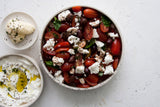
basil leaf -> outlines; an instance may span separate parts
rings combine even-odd
[[[54,16],[54,20],[53,24],[55,29],[58,30],[59,30],[60,26],[61,26],[61,22],[55,17]]]
[[[109,27],[111,23],[111,20],[105,16],[101,16],[101,19],[103,23],[106,27]]]
[[[49,66],[53,66],[53,62],[51,61],[45,61],[46,65]]]
[[[95,43],[95,39],[92,38],[89,43],[89,44],[86,45],[85,48],[89,48]]]

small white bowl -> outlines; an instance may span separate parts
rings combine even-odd
[[[3,60],[3,58],[10,57],[14,58],[16,56],[20,58],[20,59],[23,58],[27,60],[33,64],[37,70],[40,75],[41,81],[41,85],[39,94],[37,96],[33,96],[36,98],[30,102],[23,104],[25,105],[17,106],[20,107],[27,107],[31,106],[35,101],[36,103],[36,101],[40,96],[42,92],[43,88],[43,83],[44,85],[43,78],[43,77],[40,69],[38,65],[34,59],[28,56],[20,54],[7,54],[9,55],[0,56],[0,60]],[[2,106],[6,107],[6,105],[5,105],[1,103],[0,102],[0,107]]]
[[[73,6],[66,8],[60,11],[59,11],[52,16],[51,16],[49,20],[44,27],[42,32],[41,32],[40,47],[40,60],[42,65],[46,72],[49,76],[49,77],[53,79],[53,81],[54,81],[60,85],[67,88],[74,90],[91,90],[96,89],[103,86],[104,85],[110,81],[115,75],[116,73],[120,71],[119,66],[121,65],[123,57],[123,51],[124,47],[123,44],[122,35],[118,26],[113,19],[114,18],[112,18],[107,14],[100,10],[94,7],[87,6],[83,5],[84,6],[80,5],[79,6],[91,8],[97,10],[106,16],[113,22],[117,29],[121,39],[122,44],[121,42],[121,44],[122,48],[120,60],[118,66],[113,75],[112,75],[108,78],[102,82],[98,84],[95,86],[87,88],[80,88],[67,85],[63,83],[59,83],[54,77],[48,70],[46,66],[44,60],[43,62],[42,53],[42,45],[43,35],[47,26],[49,23],[53,18],[55,16],[59,13],[63,11],[72,8],[70,7],[74,7]]]
[[[36,41],[38,37],[38,33],[39,34],[37,25],[33,18],[29,15],[23,12],[14,12],[10,14],[5,17],[2,22],[0,28],[1,35],[5,43],[10,47],[17,50],[23,50],[28,48],[32,46]],[[24,40],[21,42],[17,44],[14,44],[6,33],[6,30],[5,30],[7,22],[12,19],[14,18],[17,18],[21,20],[29,23],[35,26],[35,31],[31,34],[26,36]]]

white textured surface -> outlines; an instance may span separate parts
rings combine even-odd
[[[160,106],[160,84],[159,86],[160,78],[160,64],[159,60],[160,50],[160,37],[159,33],[160,25],[159,19],[160,19],[159,11],[160,1],[156,0],[97,0],[46,0],[0,0],[0,23],[7,14],[16,11],[22,11],[27,13],[31,15],[37,22],[40,32],[42,28],[49,19],[54,14],[59,10],[66,7],[74,5],[86,5],[95,7],[105,12],[111,16],[116,21],[119,26],[122,33],[124,44],[124,57],[120,71],[109,83],[102,87],[98,89],[90,91],[82,92],[78,91],[74,91],[64,88],[53,82],[45,72],[43,72],[44,78],[44,89],[42,94],[38,101],[31,106],[34,107],[51,107],[55,106],[62,107],[156,107]],[[0,39],[0,55],[3,55],[7,53],[21,53],[33,57],[40,64],[37,47],[39,46],[39,41],[31,48],[24,51],[16,51],[12,49],[5,45],[2,39]],[[40,68],[44,71],[42,67]]]

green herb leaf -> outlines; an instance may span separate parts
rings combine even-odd
[[[6,70],[1,70],[5,73],[3,74],[6,74]]]
[[[95,43],[95,39],[92,38],[90,41],[90,42],[84,47],[88,49],[89,48]]]
[[[15,36],[18,36],[18,33],[16,32]]]
[[[18,72],[18,68],[13,68],[12,71],[13,72],[17,73]]]
[[[6,34],[8,34],[9,36],[9,34],[6,30]]]
[[[101,16],[101,19],[103,23],[106,27],[109,27],[111,23],[111,20],[105,16]]]
[[[98,74],[99,76],[103,76],[103,72],[99,72]]]
[[[54,36],[57,40],[59,38],[57,34],[53,33]]]
[[[53,62],[51,61],[45,61],[46,65],[49,66],[53,66]]]
[[[8,91],[12,90],[10,89],[12,88],[8,87]]]
[[[4,85],[3,84],[2,80],[1,82],[0,80],[0,86]]]
[[[58,30],[59,30],[60,26],[61,26],[61,22],[55,17],[54,16],[54,20],[53,24],[55,29]]]

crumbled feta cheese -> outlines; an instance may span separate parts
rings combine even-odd
[[[83,74],[84,72],[84,68],[85,68],[82,64],[81,66],[78,66],[76,67],[76,71],[74,71],[78,74]]]
[[[99,38],[99,36],[96,29],[93,29],[93,37],[91,38]]]
[[[85,84],[85,82],[84,78],[80,78],[79,80],[81,84]]]
[[[64,63],[64,59],[62,58],[60,58],[55,56],[52,58],[53,64],[54,67],[56,65],[60,66]]]
[[[58,15],[58,20],[61,21],[65,21],[67,17],[70,13],[70,12],[71,11],[67,10],[62,12]]]
[[[69,72],[70,74],[74,74],[75,71],[73,67]]]
[[[116,33],[116,34],[111,32],[107,34],[114,39],[116,38],[114,37],[118,37],[118,33]]]
[[[80,23],[77,22],[75,26],[78,27],[79,27]]]
[[[100,24],[100,20],[97,20],[93,22],[89,22],[89,23],[92,27],[96,27]]]
[[[101,63],[103,59],[103,58],[99,56],[96,54],[95,56],[95,60],[99,63]]]
[[[78,22],[78,18],[75,18],[75,22],[77,23]]]
[[[61,75],[57,76],[55,78],[59,83],[63,83],[64,79],[65,78]]]
[[[108,64],[114,61],[112,55],[108,52],[107,51],[105,58],[104,57],[104,62],[101,62],[104,64]]]
[[[78,47],[78,49],[79,53],[86,54],[88,54],[90,52],[86,49],[84,49],[80,47]]]
[[[82,13],[82,11],[78,11],[80,12],[74,12],[74,15],[78,15],[76,16],[81,17]]]
[[[79,27],[71,27],[67,29],[67,32],[70,34],[77,35],[77,34]]]
[[[98,41],[96,40],[95,42],[98,48],[99,46],[100,48],[104,46],[104,43],[100,41]]]
[[[112,66],[113,65],[109,65],[105,67],[105,70],[104,75],[111,74],[115,73],[114,72],[114,70]]]
[[[53,48],[55,44],[54,38],[47,40],[46,44],[42,47],[45,48],[45,49],[53,51],[55,49]]]
[[[99,66],[100,66],[98,62],[95,62],[95,63],[88,67],[90,71],[91,74],[95,74],[99,73]]]
[[[105,68],[101,66],[99,67],[99,71],[104,72],[105,70]]]
[[[79,38],[75,36],[72,35],[68,37],[68,40],[70,44],[77,43],[80,41],[80,38]]]
[[[78,47],[78,43],[80,40],[81,39],[75,36],[72,35],[68,37],[68,40],[70,44],[73,44],[74,42],[74,46],[72,47]]]
[[[60,75],[62,72],[63,71],[59,70],[55,72],[57,73],[54,74],[55,77]]]
[[[75,53],[74,49],[69,49],[68,52],[72,55],[76,54]]]
[[[100,53],[100,55],[102,58],[105,54],[105,51],[99,47],[97,47],[97,49]]]

